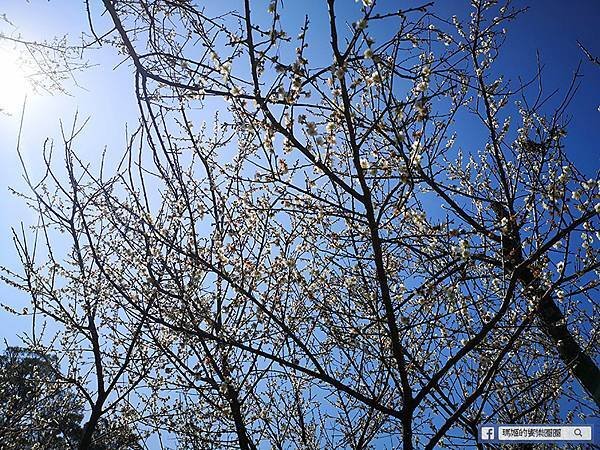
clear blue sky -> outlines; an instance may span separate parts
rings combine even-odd
[[[530,9],[509,27],[509,36],[500,64],[508,79],[530,79],[536,71],[536,53],[539,49],[544,68],[544,84],[547,91],[566,88],[576,67],[581,61],[581,87],[569,110],[572,119],[568,131],[566,151],[590,176],[595,176],[600,166],[598,147],[600,135],[600,67],[595,67],[585,59],[577,44],[578,39],[596,54],[600,56],[600,40],[597,35],[600,22],[600,0],[529,0]],[[90,116],[91,122],[79,143],[82,155],[92,161],[98,158],[105,145],[118,153],[123,143],[125,121],[135,122],[136,110],[132,90],[131,69],[126,64],[112,70],[121,60],[112,48],[106,47],[89,53],[89,59],[101,65],[76,76],[81,87],[68,86],[72,96],[29,96],[25,118],[22,147],[26,163],[33,173],[39,172],[42,143],[46,137],[59,138],[59,119],[70,124],[76,111],[84,118]],[[0,150],[2,157],[0,168],[0,265],[18,268],[11,237],[11,227],[18,227],[21,221],[30,226],[35,218],[24,206],[23,201],[9,194],[8,185],[21,191],[25,189],[15,148],[19,120],[18,113],[11,117],[0,116]],[[88,30],[83,1],[61,0],[24,2],[20,0],[4,0],[0,6],[0,14],[5,13],[26,39],[37,40],[67,33],[75,44],[81,32]],[[10,344],[17,344],[16,333],[28,329],[28,319],[18,320],[0,310],[0,338],[6,338]],[[436,2],[436,10],[441,14],[464,16],[469,10],[468,1],[446,0]],[[284,5],[302,18],[306,12],[324,11],[324,1],[288,1]],[[16,306],[26,306],[27,298],[8,287],[0,284],[0,298]],[[327,27],[319,23],[326,15],[314,13],[311,34],[314,42]],[[0,31],[12,31],[7,24],[0,22]],[[394,5],[395,0],[381,0]],[[97,25],[101,30],[104,24],[100,21]],[[514,2],[518,6],[526,2]]]

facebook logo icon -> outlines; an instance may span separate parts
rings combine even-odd
[[[480,427],[481,433],[480,437],[482,441],[487,441],[496,439],[495,438],[495,428],[493,427]]]

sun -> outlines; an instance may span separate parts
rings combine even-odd
[[[15,52],[0,48],[0,113],[13,115],[21,109],[25,98],[30,90],[30,85]]]

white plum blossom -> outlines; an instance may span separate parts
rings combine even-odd
[[[278,162],[279,173],[282,174],[282,175],[287,173],[289,169],[288,170],[288,166],[285,160],[283,159],[279,159]]]
[[[470,244],[468,240],[464,239],[459,242],[459,250],[460,256],[464,259],[468,259],[470,256]]]
[[[429,82],[425,80],[421,80],[423,81],[420,81],[416,84],[414,89],[415,93],[423,93],[428,90]]]
[[[366,81],[368,86],[376,86],[380,84],[381,84],[381,78],[379,72],[375,71],[365,78]]]
[[[315,122],[307,122],[306,125],[306,132],[308,136],[316,136],[318,133],[317,129],[316,124]]]

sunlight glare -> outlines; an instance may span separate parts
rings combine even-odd
[[[0,49],[0,114],[6,114],[13,115],[19,112],[23,104],[24,99],[29,90],[29,85],[26,76],[21,67],[14,52],[9,51],[5,49]]]

